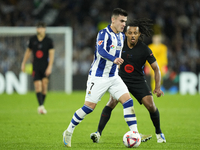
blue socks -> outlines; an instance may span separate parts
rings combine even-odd
[[[72,133],[73,133],[74,130],[77,125],[83,120],[85,116],[93,111],[93,109],[85,105],[84,106],[76,111],[73,116],[69,126],[68,126],[67,130]]]
[[[124,103],[123,102],[123,106],[124,118],[128,125],[131,131],[137,131],[138,133],[137,125],[137,121],[135,113],[133,106],[133,101],[131,97],[129,100]]]

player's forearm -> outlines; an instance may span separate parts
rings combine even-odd
[[[154,71],[155,77],[154,75],[155,81],[155,89],[156,89],[160,88],[161,82],[161,74],[159,68],[155,69]]]
[[[99,49],[98,52],[102,57],[113,62],[114,62],[114,61],[117,57],[114,56],[109,54],[110,53],[106,53],[108,52],[102,48],[103,49]]]
[[[50,49],[49,56],[49,60],[48,67],[52,68],[54,60],[54,51],[56,51],[52,49],[51,51]]]
[[[32,52],[28,49],[27,49],[24,55],[24,57],[22,63],[23,64],[25,64],[29,58],[31,53]]]

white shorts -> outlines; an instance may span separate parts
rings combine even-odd
[[[102,96],[106,93],[107,90],[112,96],[112,97],[118,100],[123,94],[128,93],[129,93],[128,89],[123,81],[120,76],[108,77],[97,77],[89,76],[87,82],[87,87],[86,92],[85,101],[90,101],[88,102],[96,103],[101,100]]]

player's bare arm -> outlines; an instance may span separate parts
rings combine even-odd
[[[32,51],[31,50],[30,48],[27,48],[25,53],[24,56],[21,66],[21,71],[25,72],[25,65],[30,56]]]
[[[155,62],[151,64],[151,66],[154,71],[155,77],[154,75],[155,83],[155,88],[153,92],[155,94],[156,94],[157,97],[161,97],[159,96],[164,95],[163,91],[160,89],[161,81],[161,74],[159,68],[159,67],[156,61]]]
[[[53,49],[49,50],[49,63],[47,68],[45,72],[46,76],[49,76],[51,74],[52,70],[52,68],[54,60],[54,55],[55,51],[56,50]]]

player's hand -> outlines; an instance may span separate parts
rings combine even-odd
[[[47,77],[51,74],[52,70],[51,67],[47,67],[46,72],[45,70],[45,74]]]
[[[153,91],[154,95],[155,93],[157,97],[158,97],[162,96],[160,95],[164,96],[164,92],[159,88],[160,89],[156,89]]]
[[[117,58],[114,60],[114,64],[120,65],[125,61],[121,58]]]
[[[21,71],[25,72],[25,64],[22,63],[21,66]]]

